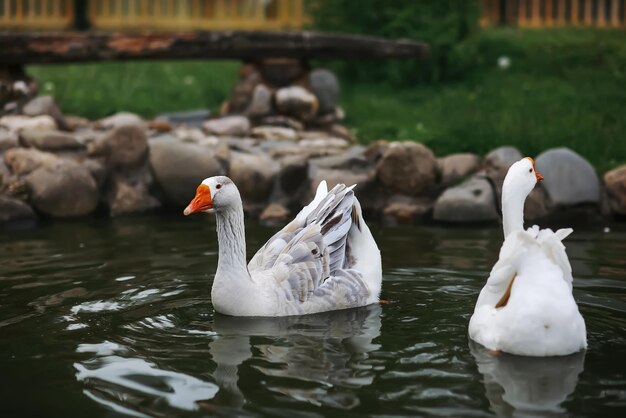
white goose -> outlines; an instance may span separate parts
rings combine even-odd
[[[198,186],[195,197],[184,211],[185,215],[198,212],[216,213],[219,250],[218,263],[211,294],[214,309],[223,314],[234,316],[279,316],[298,315],[357,307],[378,302],[381,288],[382,274],[380,252],[362,216],[360,205],[351,188],[341,184],[328,191],[325,180],[319,184],[314,200],[301,210],[294,220],[271,238],[246,265],[246,250],[242,201],[237,188],[229,177],[219,176],[206,179]]]
[[[587,345],[585,324],[572,294],[572,279],[571,267],[562,240],[572,232],[570,228],[553,231],[549,229],[540,229],[536,225],[525,231],[523,227],[523,211],[526,198],[538,181],[543,179],[536,169],[532,158],[524,158],[511,166],[504,180],[502,192],[502,209],[505,240],[499,254],[499,258],[479,296],[469,326],[469,337],[489,349],[520,355],[535,356],[567,355],[585,349]]]

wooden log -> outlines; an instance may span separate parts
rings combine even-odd
[[[422,42],[407,40],[392,40],[367,36],[314,32],[260,32],[238,31],[218,32],[193,31],[185,32],[95,33],[72,32],[38,33],[0,32],[0,64],[59,63],[118,60],[181,59],[225,59],[256,60],[264,58],[337,58],[341,59],[424,58],[428,53],[428,45]]]

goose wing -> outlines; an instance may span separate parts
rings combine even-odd
[[[306,301],[312,294],[319,293],[322,286],[330,277],[336,281],[343,277],[353,281],[360,274],[344,269],[346,262],[347,237],[353,222],[352,212],[355,197],[352,188],[341,184],[326,193],[326,184],[323,182],[318,189],[315,199],[300,212],[293,221],[275,235],[258,251],[249,264],[250,273],[257,272],[261,276],[266,276],[265,272],[270,270],[278,288],[284,289],[285,297],[290,300]]]

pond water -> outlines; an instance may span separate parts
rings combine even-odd
[[[89,417],[138,416],[269,416],[273,417],[442,416],[549,416],[553,417],[626,416],[626,226],[613,225],[608,233],[600,226],[577,230],[566,242],[574,273],[574,293],[587,324],[589,345],[588,352],[561,358],[536,359],[504,355],[494,356],[468,342],[467,325],[477,296],[497,255],[502,240],[499,228],[453,229],[430,227],[372,228],[383,254],[384,275],[383,296],[389,304],[318,315],[277,319],[237,319],[213,313],[209,293],[218,254],[213,218],[200,216],[193,219],[172,216],[52,223],[35,229],[0,231],[0,405],[3,416]],[[248,225],[249,256],[273,233],[274,229]]]

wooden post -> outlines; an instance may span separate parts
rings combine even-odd
[[[531,26],[535,27],[539,27],[541,24],[541,10],[540,6],[541,4],[541,0],[532,0],[532,11]]]
[[[597,9],[597,19],[596,23],[598,27],[606,27],[607,23],[606,18],[606,14],[605,1],[603,0],[598,0]]]
[[[545,13],[545,17],[544,21],[546,26],[553,26],[554,20],[553,13],[554,15],[554,5],[553,0],[546,0]]]
[[[572,25],[578,25],[580,21],[579,16],[579,0],[570,0],[571,2],[571,18],[570,20]]]
[[[557,14],[557,22],[558,26],[565,26],[566,6],[565,0],[559,0]]]
[[[593,0],[585,0],[584,15],[584,24],[590,27],[593,23],[593,7],[592,9],[593,4]]]
[[[612,0],[611,3],[611,26],[614,27],[618,27],[620,26],[619,5],[619,0]]]
[[[518,25],[522,27],[527,26],[527,0],[519,0],[519,10],[518,21]]]

